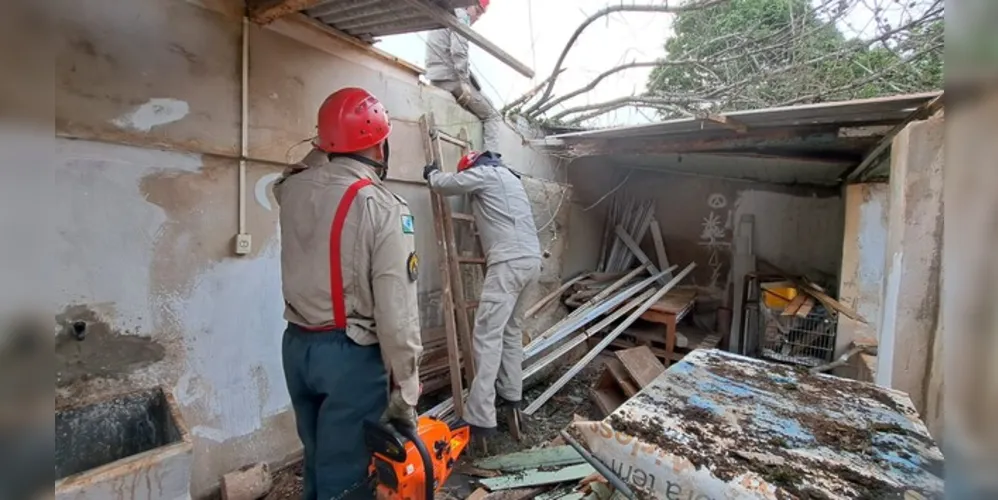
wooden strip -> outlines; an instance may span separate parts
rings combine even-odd
[[[567,445],[518,452],[485,458],[474,462],[474,467],[479,469],[512,472],[543,467],[558,467],[583,463],[584,460],[575,449]]]
[[[636,348],[615,352],[616,357],[620,362],[625,370],[637,385],[639,389],[644,388],[665,371],[665,366],[657,359],[648,346],[641,346]]]
[[[538,353],[537,347],[560,331],[566,325],[588,314],[599,307],[603,301],[618,289],[628,283],[639,274],[645,271],[643,268],[637,268],[632,271],[612,284],[567,316],[558,322],[543,333],[532,340],[529,344],[524,347],[524,361]]]
[[[299,12],[313,7],[321,3],[323,0],[251,0],[248,4],[248,17],[256,23],[263,24],[269,23],[279,18]]]
[[[569,341],[564,343],[529,367],[524,371],[523,376],[524,380],[532,376],[594,335],[599,332],[624,315],[638,306],[654,294],[654,291],[649,290],[636,297],[624,306],[619,308],[612,314],[603,320]]]
[[[696,268],[696,263],[690,263],[687,267],[643,303],[579,361],[565,372],[561,377],[531,403],[524,411],[528,416],[532,414],[545,403],[601,352],[628,327],[635,321],[656,302]]]
[[[555,470],[543,470],[537,469],[522,471],[516,474],[480,480],[480,484],[492,491],[553,484],[582,479],[595,471],[592,466],[587,463],[582,463]]]
[[[851,308],[845,305],[821,291],[813,284],[807,283],[799,287],[801,291],[812,296],[820,302],[827,308],[837,311],[856,321],[868,324],[868,322],[857,312]]]
[[[664,268],[670,267],[664,244],[664,240],[662,236],[660,223],[653,217],[651,221],[650,228],[659,266],[659,267]],[[670,272],[666,277],[666,278],[671,280],[673,276]]]
[[[806,318],[811,311],[815,305],[815,299],[809,296],[806,296],[806,299],[799,309],[795,313],[796,317]]]
[[[562,284],[559,288],[545,296],[527,310],[524,314],[524,319],[530,318],[535,314],[546,306],[549,302],[558,297],[574,284],[584,279],[589,277],[589,273],[584,273]]]
[[[443,318],[447,341],[447,350],[450,367],[450,373],[452,397],[463,394],[463,385],[461,377],[461,361],[459,357],[460,347],[458,341],[454,300],[453,293],[451,289],[451,280],[447,241],[442,214],[444,207],[445,201],[441,195],[431,191],[431,202],[433,211],[434,227],[438,246],[441,250],[440,271],[442,285],[441,300],[443,308]],[[421,116],[419,122],[422,134],[425,154],[428,162],[437,161],[438,150],[434,146],[429,133],[433,118],[433,114]],[[459,417],[464,415],[463,397],[456,397],[454,401],[454,409]]]
[[[724,115],[711,114],[709,113],[700,118],[706,121],[712,122],[739,133],[748,133],[748,126],[744,123]]]
[[[792,316],[796,314],[798,310],[804,303],[808,297],[805,293],[798,293],[784,309],[781,314],[783,316]]]
[[[630,251],[651,274],[656,274],[659,272],[658,268],[654,265],[630,235],[626,232],[622,226],[618,225],[615,230],[617,235],[620,239]],[[669,281],[664,277],[657,281],[663,284]]]
[[[479,488],[472,493],[472,494],[468,496],[466,500],[484,500],[488,495],[488,491],[483,488]]]
[[[467,222],[475,222],[474,216],[470,214],[452,212],[451,217],[456,220]]]
[[[518,60],[459,20],[454,14],[424,0],[402,0],[411,7],[422,11],[432,19],[442,24],[470,41],[515,70],[527,78],[532,78],[536,75],[531,68]]]

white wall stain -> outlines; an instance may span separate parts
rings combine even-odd
[[[171,309],[178,315],[187,348],[186,369],[198,376],[198,384],[207,387],[204,391],[186,391],[184,398],[189,406],[202,409],[200,433],[207,439],[222,442],[253,433],[261,428],[265,419],[289,409],[290,400],[286,390],[281,361],[281,340],[284,328],[278,242],[272,239],[255,259],[227,259],[216,264],[198,276],[187,297],[174,297]],[[262,377],[254,377],[254,370],[264,373]],[[262,391],[256,383],[266,383]],[[177,392],[185,386],[178,383]]]
[[[183,154],[76,140],[55,139],[55,175],[48,182],[62,204],[60,209],[52,210],[51,223],[58,235],[48,249],[52,254],[48,266],[52,275],[48,306],[54,313],[71,303],[114,303],[115,315],[108,318],[114,328],[146,335],[154,334],[154,316],[149,296],[150,276],[155,244],[161,227],[169,219],[161,208],[146,201],[139,185],[143,178],[158,171],[197,172],[202,166],[201,155]],[[35,175],[35,169],[21,169],[19,176]],[[8,287],[13,294],[17,288]]]
[[[189,114],[189,106],[187,102],[181,100],[166,98],[154,98],[127,114],[113,120],[112,123],[118,127],[148,132],[154,127],[174,122],[182,119]]]
[[[273,173],[262,176],[255,185],[255,198],[260,205],[269,211],[272,211],[272,205],[270,199],[270,191],[269,186],[283,175],[279,173]]]
[[[860,299],[857,304],[858,312],[866,318],[878,318],[880,311],[880,296],[882,287],[887,243],[887,212],[885,208],[887,193],[885,189],[876,193],[883,196],[874,196],[874,192],[860,207],[858,243],[858,264],[855,277],[860,295]]]

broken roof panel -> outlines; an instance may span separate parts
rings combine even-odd
[[[884,124],[900,122],[919,107],[937,97],[941,92],[926,93],[892,96],[876,98],[730,112],[719,116],[744,126],[749,131],[759,128],[777,128],[829,125]],[[690,117],[649,124],[553,135],[547,139],[599,139],[643,137],[709,131],[732,131],[732,126],[712,117]]]
[[[396,0],[324,0],[304,11],[308,16],[343,32],[364,40],[370,41],[377,37],[443,28],[442,24],[419,9],[415,9],[408,3]],[[441,0],[429,2],[451,11],[456,8],[461,8],[476,4],[478,0]]]
[[[714,350],[696,350],[674,365],[602,422],[573,422],[568,431],[573,438],[634,489],[652,498],[826,498],[835,499],[900,497],[908,491],[916,492],[925,498],[943,498],[943,458],[906,394],[870,384],[826,375],[811,375],[793,368]]]
[[[300,12],[315,20],[340,32],[368,43],[373,43],[377,37],[445,28],[453,30],[529,79],[534,76],[533,70],[475,31],[455,16],[454,9],[476,5],[478,0],[247,0],[250,18],[256,23],[266,24],[285,16]]]
[[[550,135],[541,140],[531,141],[532,145],[570,157],[590,159],[608,166],[783,184],[837,185],[897,126],[935,100],[942,92],[933,92],[858,100],[734,112],[721,115],[685,118],[650,124]]]

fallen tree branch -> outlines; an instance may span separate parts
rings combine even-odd
[[[655,67],[664,64],[664,61],[647,61],[645,62],[633,62],[617,66],[606,71],[597,76],[587,85],[548,102],[544,104],[531,113],[528,117],[534,117],[544,112],[560,103],[594,89],[602,80],[621,71],[629,69],[647,67]]]
[[[598,103],[575,107],[564,110],[551,117],[551,120],[558,120],[572,114],[588,111],[597,110],[613,106],[622,107],[630,105],[643,105],[648,107],[661,106],[669,106],[704,102],[703,98],[693,95],[673,96],[669,97],[653,95],[643,95],[639,96],[628,96]]]
[[[551,95],[556,78],[569,51],[583,31],[591,24],[600,18],[618,12],[642,12],[675,13],[703,9],[724,3],[729,0],[704,0],[700,2],[680,6],[658,5],[619,5],[606,7],[596,12],[579,25],[566,44],[557,61],[543,93],[537,102],[524,112],[528,115],[535,112],[539,104],[543,104]]]
[[[506,115],[509,111],[522,104],[530,100],[545,85],[553,78],[559,75],[567,69],[565,68],[561,68],[555,73],[551,75],[520,97],[503,107],[500,112],[502,115]]]

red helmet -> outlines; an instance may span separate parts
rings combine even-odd
[[[458,172],[465,170],[473,166],[482,153],[478,151],[469,151],[468,153],[461,157],[458,163],[457,168]]]
[[[392,128],[388,113],[379,100],[364,89],[348,87],[338,90],[325,99],[318,111],[318,149],[330,153],[351,153],[361,151],[377,145],[387,138]]]
[[[485,11],[487,10],[490,2],[490,0],[479,0],[479,3],[482,10]]]

